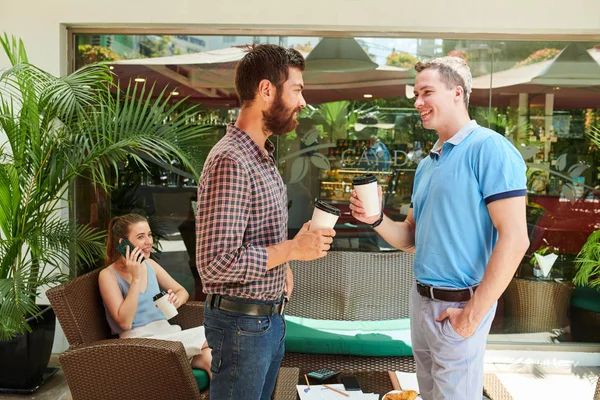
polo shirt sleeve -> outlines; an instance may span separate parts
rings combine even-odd
[[[479,183],[479,187],[484,199],[485,203],[489,204],[494,201],[507,198],[525,196],[526,194],[526,166],[522,157],[516,148],[505,138],[499,134],[493,134],[483,141],[475,163],[475,172]]]
[[[256,281],[264,277],[267,270],[268,255],[265,247],[244,244],[243,239],[249,220],[252,195],[248,175],[244,169],[236,161],[223,156],[215,160],[203,178],[198,190],[197,227],[197,258],[199,274],[203,281],[214,283],[246,283]]]

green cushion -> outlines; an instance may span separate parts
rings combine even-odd
[[[409,319],[403,319],[372,321],[349,321],[321,320],[290,316],[286,316],[286,335],[285,344],[287,352],[322,354],[338,354],[364,356],[412,356],[412,349],[410,337],[410,326]]]
[[[202,390],[206,389],[209,385],[209,378],[208,374],[205,370],[201,369],[197,369],[193,368],[192,370],[198,386],[200,390]]]
[[[575,287],[571,299],[571,306],[581,308],[586,310],[600,313],[600,291],[594,288],[588,287]]]

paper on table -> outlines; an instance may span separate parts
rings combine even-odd
[[[416,391],[420,394],[416,373],[408,373],[397,371],[395,373],[396,375],[402,390],[412,390]]]
[[[348,394],[348,397],[342,395],[321,385],[311,385],[309,389],[307,385],[297,385],[297,390],[301,400],[379,400],[379,394],[366,394],[361,391],[345,391],[343,384],[332,384],[327,386],[329,386]]]
[[[548,277],[550,271],[558,256],[557,254],[551,253],[544,256],[538,255],[540,254],[535,253],[534,255],[539,265],[543,275],[543,277]]]

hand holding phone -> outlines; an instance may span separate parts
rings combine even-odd
[[[129,250],[130,254],[134,251],[135,247],[127,238],[123,238],[117,245],[117,249],[122,256],[127,259],[127,247],[129,247]],[[145,260],[141,252],[140,255],[141,257],[140,261],[141,261]]]
[[[121,255],[122,254],[125,259],[125,265],[127,269],[132,275],[132,280],[138,280],[141,275],[142,265],[144,257],[140,249],[135,247],[127,238],[123,238],[118,244],[117,249]]]

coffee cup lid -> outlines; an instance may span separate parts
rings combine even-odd
[[[330,205],[320,200],[319,200],[315,203],[315,207],[321,210],[331,214],[337,215],[338,217],[341,215],[341,211],[337,208]]]
[[[153,301],[157,301],[158,300],[167,294],[167,292],[163,290],[163,291],[160,292],[154,296],[153,297]]]
[[[368,183],[376,182],[377,180],[376,176],[372,174],[365,174],[367,175],[358,176],[354,177],[353,182],[354,187],[355,186],[360,185],[370,184]]]

